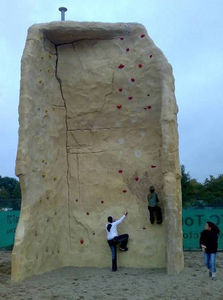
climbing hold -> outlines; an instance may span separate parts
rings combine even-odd
[[[135,78],[131,78],[131,82],[135,82]]]
[[[141,36],[139,37],[144,38],[145,36],[145,34],[141,34]]]
[[[127,100],[132,100],[134,98],[131,96],[127,98],[129,99]]]
[[[138,64],[138,67],[141,68],[142,68],[142,64]]]
[[[43,163],[46,161],[43,159],[42,162]]]
[[[45,178],[46,176],[46,174],[44,172],[42,175],[42,178]]]
[[[49,200],[49,196],[47,196],[46,199]]]
[[[122,105],[117,105],[117,109],[121,109],[122,107]]]
[[[78,199],[74,200],[77,202],[78,202]]]
[[[44,59],[44,56],[43,55],[39,58]]]
[[[124,193],[125,193],[128,191],[126,190],[121,191]]]
[[[122,172],[123,174],[123,170],[120,169],[118,172],[121,174]]]
[[[152,108],[149,104],[149,106],[147,106],[147,109],[151,109]]]
[[[45,111],[46,115],[48,112],[47,108]]]
[[[131,50],[128,48],[126,48],[126,52],[129,52]]]
[[[121,64],[117,67],[120,69],[124,68],[125,66],[122,64]]]
[[[80,244],[83,244],[84,242],[84,240],[82,238],[80,241]]]
[[[124,37],[120,37],[120,40],[124,40]]]
[[[86,215],[89,215],[89,212],[86,212]]]
[[[150,58],[152,58],[152,55],[150,55]]]
[[[151,94],[147,94],[148,98],[150,95]]]
[[[147,228],[145,227],[141,228],[144,230]]]
[[[119,92],[122,92],[124,90],[121,88],[119,88]]]
[[[139,177],[135,177],[135,181],[139,181]]]
[[[101,204],[105,203],[103,202],[105,201],[101,200]]]
[[[54,177],[53,180],[56,181],[57,179],[57,177]]]
[[[151,165],[151,168],[156,168],[156,166],[155,165]]]

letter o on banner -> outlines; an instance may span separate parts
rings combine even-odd
[[[185,217],[185,224],[188,226],[192,226],[194,223],[193,219],[191,217],[187,217],[186,219]]]

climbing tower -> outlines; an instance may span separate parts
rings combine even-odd
[[[22,192],[22,207],[12,257],[12,279],[17,281],[33,275],[64,266],[78,266],[109,267],[111,263],[111,254],[106,241],[105,226],[108,214],[119,218],[127,209],[129,213],[128,218],[120,227],[120,233],[128,232],[130,236],[128,253],[119,256],[119,265],[127,267],[154,268],[167,268],[168,273],[178,273],[183,267],[181,212],[180,170],[178,154],[177,107],[174,92],[174,81],[171,67],[161,51],[155,45],[142,25],[131,23],[109,24],[105,23],[53,22],[52,23],[33,25],[29,30],[22,59],[19,116],[19,142],[17,155],[16,172],[20,180]],[[147,196],[150,185],[154,185],[159,195],[164,217],[163,225],[151,225],[149,221]]]

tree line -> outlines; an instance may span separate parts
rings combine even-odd
[[[182,198],[182,202],[184,207],[192,206],[193,205],[198,206],[202,205],[203,206],[207,205],[214,206],[223,206],[223,174],[218,175],[220,176],[215,177],[211,175],[205,179],[204,183],[200,183],[195,179],[191,178],[190,174],[186,170],[184,165],[182,165],[181,168],[182,175],[181,180]],[[21,199],[21,191],[19,182],[17,179],[9,177],[0,177],[0,200],[9,199]]]
[[[9,177],[1,177],[0,175],[0,199],[20,199],[21,197],[21,191],[19,182],[17,179]]]
[[[215,177],[211,175],[205,179],[204,183],[200,183],[195,179],[191,178],[190,174],[186,170],[184,164],[181,167],[182,178],[181,176],[182,199],[183,206],[186,207],[194,205],[195,206],[223,206],[223,174],[218,175],[220,176]]]

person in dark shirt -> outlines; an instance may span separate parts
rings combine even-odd
[[[220,231],[218,227],[213,223],[209,221],[206,224],[205,228],[206,229],[201,232],[200,241],[200,246],[202,250],[204,253],[204,261],[209,271],[209,277],[210,277],[214,280],[216,276],[216,255],[218,248],[218,238]]]
[[[155,215],[157,219],[157,224],[162,224],[162,214],[161,209],[158,205],[159,200],[156,191],[155,193],[155,189],[152,185],[150,188],[150,195],[149,193],[147,197],[148,203],[148,208],[150,216],[150,220],[151,224],[154,224],[155,219]]]

